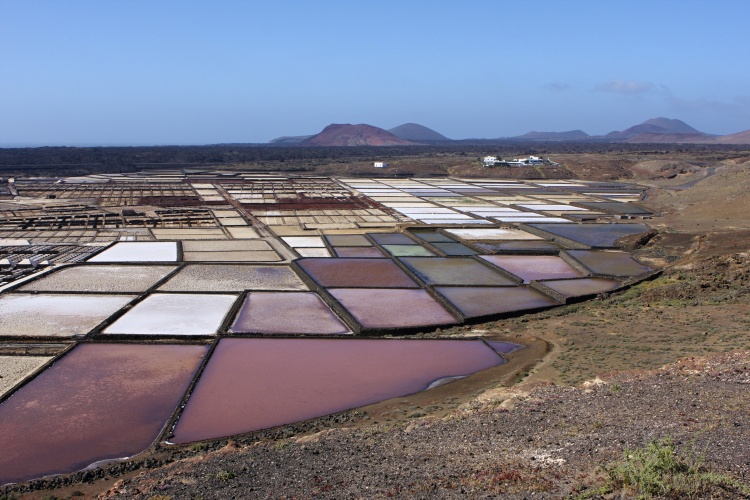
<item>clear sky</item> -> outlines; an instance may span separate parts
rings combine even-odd
[[[592,135],[620,130],[654,117],[679,118],[703,132],[725,134],[750,129],[750,1],[632,0],[452,0],[202,0],[0,0],[0,145],[34,145],[205,144],[227,142],[265,142],[278,136],[315,134],[330,123],[366,123],[388,129],[409,121],[423,124],[451,138],[495,138],[535,131],[583,130]]]

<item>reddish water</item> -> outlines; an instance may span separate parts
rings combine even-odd
[[[505,287],[501,288],[479,287],[437,287],[434,289],[451,302],[461,313],[470,318],[552,306],[558,305],[558,303],[544,295],[528,288],[522,287]]]
[[[318,296],[314,292],[295,293],[273,292],[250,292],[247,297],[232,328],[233,332],[249,333],[310,334],[340,334],[351,333],[348,329]]]
[[[502,363],[498,355],[480,341],[462,341],[296,339],[222,339],[213,354],[176,427],[173,442],[182,443],[237,434],[304,420],[420,391],[438,379],[451,376],[464,376]]]
[[[331,289],[330,292],[365,329],[381,329],[414,327],[436,325],[456,323],[456,319],[450,314],[424,290],[382,289]]]
[[[82,344],[0,405],[0,484],[23,481],[51,474],[72,472],[101,460],[131,456],[145,450],[156,438],[176,407],[207,350],[207,346],[175,345]]]
[[[405,288],[415,288],[419,286],[391,260],[383,259],[335,258],[307,258],[298,260],[297,264],[320,285],[326,287],[382,287]]]
[[[553,256],[493,255],[480,257],[491,263],[521,278],[527,283],[532,280],[570,278],[582,276],[576,270],[559,257]]]

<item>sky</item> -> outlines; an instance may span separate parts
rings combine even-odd
[[[677,118],[702,131],[721,135],[750,129],[750,1],[634,0],[243,0],[0,0],[0,146],[261,143],[280,136],[315,134],[331,123],[365,123],[388,129],[410,121],[425,125],[452,139],[509,137],[533,131],[563,131],[581,129],[592,135],[621,130],[655,117]]]

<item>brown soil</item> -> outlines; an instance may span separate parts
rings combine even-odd
[[[691,448],[705,454],[705,468],[750,486],[750,428],[746,417],[750,400],[750,236],[749,155],[717,156],[709,152],[700,155],[663,157],[630,153],[559,155],[552,159],[563,162],[566,176],[596,180],[631,180],[651,186],[645,204],[665,215],[648,222],[660,232],[636,251],[637,259],[666,268],[661,275],[623,292],[538,314],[438,332],[442,336],[484,335],[525,342],[532,336],[542,339],[512,358],[509,364],[433,390],[325,419],[249,436],[168,451],[157,450],[109,470],[59,481],[65,488],[51,489],[48,483],[35,483],[40,489],[23,497],[50,495],[65,498],[80,490],[87,497],[108,492],[106,497],[139,498],[288,498],[483,497],[492,496],[557,498],[589,492],[605,483],[602,465],[621,459],[624,451],[670,435],[682,451]],[[390,160],[398,169],[417,170],[441,158]],[[744,494],[738,489],[707,488],[696,497],[736,498]],[[446,158],[439,167],[458,173],[471,168],[471,159]],[[632,497],[633,491],[610,491],[608,498]],[[534,363],[550,345],[550,351],[538,364]],[[650,160],[675,162],[643,165]]]

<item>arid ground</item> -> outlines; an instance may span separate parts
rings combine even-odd
[[[622,179],[650,186],[644,203],[662,215],[649,222],[658,233],[647,242],[633,242],[638,260],[665,268],[661,275],[622,292],[536,314],[429,334],[441,336],[482,336],[526,343],[530,347],[511,356],[509,363],[433,390],[314,421],[237,438],[164,449],[104,468],[5,488],[7,498],[93,498],[380,498],[393,497],[626,498],[644,496],[715,498],[750,497],[750,304],[750,153],[656,156],[598,153],[555,156],[564,167],[559,176],[588,179]],[[450,174],[468,177],[476,167],[451,157],[428,160],[445,163]],[[659,465],[645,471],[642,465],[656,457]]]

